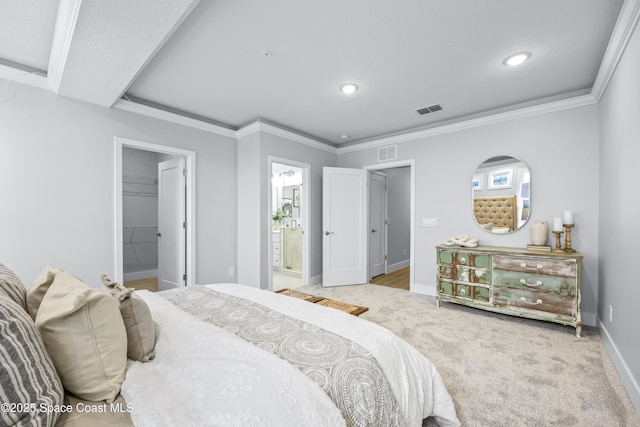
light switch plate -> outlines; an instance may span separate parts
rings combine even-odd
[[[438,224],[438,219],[436,218],[423,218],[422,223],[423,227],[432,226],[437,226]]]

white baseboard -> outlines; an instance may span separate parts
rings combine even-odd
[[[146,278],[153,277],[157,277],[158,275],[158,271],[156,270],[147,270],[145,271],[133,272],[124,274],[124,281],[136,280]]]
[[[322,275],[318,275],[316,276],[311,276],[309,279],[309,285],[317,285],[322,283]]]
[[[581,319],[583,324],[587,326],[597,327],[597,313],[581,312]]]
[[[427,285],[423,284],[415,283],[411,285],[410,292],[426,295],[431,296],[436,296],[437,291],[437,287],[434,285]]]
[[[387,274],[398,270],[410,266],[410,260],[408,259],[403,261],[389,265],[387,265]]]
[[[597,318],[598,328],[601,332],[600,336],[605,347],[621,379],[630,398],[638,413],[640,413],[640,387],[637,381],[634,377],[625,361],[604,325]]]

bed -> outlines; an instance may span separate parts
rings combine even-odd
[[[109,416],[125,417],[134,426],[365,426],[421,426],[424,418],[433,417],[440,426],[459,426],[454,405],[436,368],[420,353],[388,330],[353,315],[286,296],[237,284],[199,285],[156,293],[137,291],[134,297],[144,302],[153,320],[155,335],[153,358],[145,361],[126,360],[126,370],[117,396],[106,402],[92,402],[111,409],[103,413],[81,414],[80,423],[75,414],[49,415],[48,420],[65,426],[94,424],[106,421]],[[86,401],[67,396],[65,402],[91,404]],[[54,406],[57,398],[45,397],[40,397]],[[6,300],[0,293],[0,302]]]
[[[477,222],[484,228],[495,233],[507,233],[517,229],[517,216],[516,195],[509,196],[489,197],[474,197],[474,216]]]

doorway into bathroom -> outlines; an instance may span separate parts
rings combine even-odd
[[[275,291],[286,288],[294,289],[308,284],[308,239],[305,233],[309,226],[308,213],[308,188],[306,184],[308,179],[308,165],[282,159],[272,158],[270,163],[271,175],[270,220],[271,227],[270,240],[271,289]]]

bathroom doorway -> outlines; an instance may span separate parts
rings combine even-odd
[[[308,165],[282,159],[271,158],[270,165],[271,186],[270,191],[270,267],[270,289],[275,291],[286,288],[294,289],[308,284],[308,235],[305,231],[309,229],[308,200]]]

